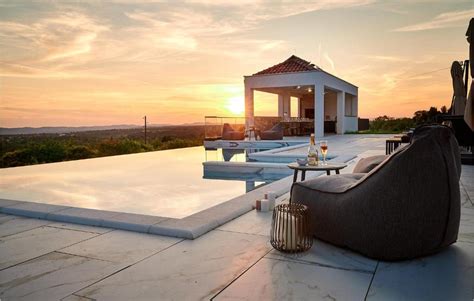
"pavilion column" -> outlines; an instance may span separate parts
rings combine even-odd
[[[250,88],[246,86],[245,89],[245,119],[246,127],[248,130],[249,126],[254,126],[254,96],[253,89]]]
[[[287,113],[287,117],[290,117],[291,115],[291,96],[288,94],[278,94],[278,116],[280,117],[284,117],[284,113]]]
[[[314,93],[314,109],[315,111],[314,118],[315,136],[318,138],[324,137],[324,85],[320,84],[316,84],[315,86]]]
[[[301,111],[302,102],[302,98],[300,97],[298,97],[297,100],[297,105],[298,103],[297,110],[298,110],[297,113],[297,117],[301,118],[303,115]]]
[[[356,116],[356,129],[358,132],[358,95],[354,95],[353,98],[352,102],[353,110],[353,115]]]
[[[352,98],[352,109],[353,115],[358,117],[358,95],[353,95]]]
[[[337,93],[337,121],[336,126],[337,134],[344,134],[345,132],[345,127],[344,123],[345,119],[345,93],[346,92],[342,91]]]
[[[282,94],[278,94],[278,115],[279,117],[283,117],[284,111],[284,96]]]

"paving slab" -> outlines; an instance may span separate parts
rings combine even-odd
[[[125,231],[119,230],[115,230],[66,248],[60,249],[61,252],[98,259],[106,260],[119,263],[131,264],[171,246],[182,239]]]
[[[47,218],[51,220],[64,222],[75,223],[93,226],[102,226],[103,220],[120,214],[122,213],[117,212],[98,210],[94,209],[76,208],[70,208],[49,214]]]
[[[54,252],[35,259],[7,269],[0,271],[0,299],[5,300],[58,300],[71,294],[75,291],[95,282],[119,270],[123,266],[108,262]]]
[[[181,219],[177,219],[171,218],[153,225],[149,229],[149,233],[154,234],[175,237],[179,237],[189,239],[194,239],[212,230],[219,226],[216,220],[211,220],[199,218],[189,217]]]
[[[234,232],[250,234],[263,235],[269,237],[270,233],[272,218],[272,211],[266,212],[257,211],[255,209],[247,213],[224,224],[217,228],[218,230]],[[289,191],[276,199],[275,203],[276,205],[284,203],[288,203],[289,195]]]
[[[18,204],[23,203],[22,201],[13,200],[5,199],[0,199],[0,208],[5,207],[6,207]]]
[[[0,239],[0,270],[34,258],[56,250],[93,237],[97,235],[97,234],[75,231],[61,229],[49,227],[40,227],[31,230],[4,237]]]
[[[43,226],[52,222],[38,219],[24,218],[20,217],[9,216],[0,218],[0,237],[11,235]]]
[[[459,232],[458,236],[458,240],[461,241],[467,242],[474,243],[474,207],[470,208],[462,207],[461,210],[461,216]]]
[[[60,222],[53,222],[51,220],[47,227],[52,227],[71,230],[87,232],[101,234],[109,232],[115,230],[109,228],[92,226],[77,224],[68,223]]]
[[[474,190],[474,177],[468,176],[470,177],[463,176],[462,175],[460,180],[462,184],[467,191],[471,191]]]
[[[73,294],[61,299],[61,301],[96,301],[94,300],[89,298],[78,296]]]
[[[363,256],[345,249],[337,247],[319,240],[314,239],[312,248],[306,252],[298,254],[288,254],[275,250],[273,250],[264,257],[268,258],[294,261],[304,263],[309,263],[336,268],[373,273],[374,272],[378,261]]]
[[[20,218],[19,216],[6,214],[0,213],[0,225],[5,222],[16,218]]]
[[[65,206],[45,204],[41,203],[29,202],[19,202],[19,203],[5,207],[0,208],[0,211],[3,213],[18,215],[28,217],[45,219],[50,213],[57,212],[66,209],[70,207]]]
[[[185,240],[110,277],[76,293],[78,295],[94,299],[123,300],[200,300],[209,299],[263,256],[271,248],[266,238],[261,236],[219,231],[213,231],[194,240]]]
[[[467,191],[464,186],[460,183],[460,195],[461,203],[462,207],[470,207],[472,206],[472,202]]]
[[[283,260],[276,260],[268,258],[264,258],[243,275],[234,282],[215,298],[215,300],[352,300],[364,300],[368,288],[372,278],[372,274],[328,268],[315,265]]]
[[[152,225],[165,221],[170,218],[137,214],[123,213],[115,216],[109,217],[102,222],[102,226],[131,231],[147,233]]]
[[[473,286],[474,282],[474,244],[459,242],[444,251],[435,255],[415,260],[393,263],[385,263],[381,262],[378,267],[376,273],[369,291],[367,300],[382,300],[386,301],[395,300],[472,300],[474,296]]]
[[[217,228],[219,230],[250,234],[263,235],[269,237],[270,233],[272,217],[272,212],[260,212],[256,210],[253,210]]]

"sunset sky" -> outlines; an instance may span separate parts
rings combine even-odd
[[[452,90],[449,68],[453,60],[468,59],[468,49],[465,34],[469,20],[474,14],[474,1],[391,1],[347,0],[299,1],[293,4],[288,1],[145,1],[58,1],[36,2],[0,0],[0,127],[139,124],[145,114],[153,124],[202,122],[205,115],[233,115],[243,104],[243,77],[280,62],[295,54],[348,81],[359,87],[359,116],[371,118],[382,115],[411,117],[414,111],[435,106],[450,105]],[[256,97],[256,115],[276,115],[277,107],[276,96],[259,93]]]

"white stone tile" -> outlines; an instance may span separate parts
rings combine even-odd
[[[18,218],[13,218],[0,220],[0,237],[2,237],[22,232],[43,226],[52,222],[49,221],[29,218],[16,217]]]
[[[458,236],[458,240],[461,241],[469,242],[474,243],[474,207],[470,208],[462,207],[461,210],[461,216],[459,232]]]
[[[464,191],[461,191],[461,202],[464,207],[473,207],[474,205],[474,188],[466,188],[465,186],[461,186],[464,188]],[[468,198],[469,202],[464,201]],[[464,196],[464,200],[463,198]]]
[[[16,218],[20,218],[19,216],[6,214],[0,214],[0,224],[5,222]]]
[[[468,190],[473,190],[474,188],[474,177],[461,177],[460,182],[461,180],[462,185]]]
[[[158,224],[156,223],[162,222],[168,219],[164,217],[126,213],[121,214],[104,219],[101,226],[131,231],[147,233],[151,225]]]
[[[153,234],[176,237],[184,238],[189,239],[194,239],[202,235],[219,226],[216,220],[209,220],[197,218],[188,217],[181,219],[176,219],[172,218],[151,226],[149,229],[149,233]]]
[[[11,206],[17,204],[23,203],[22,201],[12,200],[4,199],[0,199],[0,207],[6,207]]]
[[[60,250],[62,252],[82,256],[122,263],[131,264],[151,255],[172,245],[181,240],[181,239],[160,236],[119,230],[115,230],[91,239],[74,245]]]
[[[61,301],[90,301],[93,300],[85,297],[78,296],[73,294],[61,299]]]
[[[241,203],[233,201],[230,201],[220,204],[208,209],[192,215],[188,218],[198,219],[215,222],[215,224],[220,225],[224,224],[229,221],[239,216],[252,210],[254,202],[256,201],[252,199],[241,200],[243,201]]]
[[[65,206],[53,205],[40,203],[28,202],[20,202],[20,203],[6,207],[0,208],[0,211],[4,213],[24,216],[34,218],[40,218],[44,219],[49,213],[60,211],[69,208]]]
[[[75,231],[61,229],[49,227],[40,227],[38,228],[1,238],[0,241],[0,269],[8,267],[45,254],[95,236],[98,234]]]
[[[94,299],[125,300],[200,300],[209,299],[264,255],[270,247],[266,239],[262,236],[218,231],[213,231],[195,240],[185,240],[170,248],[148,258],[127,269],[89,287],[76,294]]]
[[[54,252],[16,266],[0,271],[0,299],[5,300],[58,300],[119,270],[123,266],[113,263]]]
[[[216,229],[227,231],[243,233],[250,234],[254,234],[263,235],[269,237],[270,233],[271,224],[272,218],[272,212],[260,212],[253,210],[221,226]]]
[[[315,265],[264,258],[217,296],[216,300],[352,300],[363,300],[369,286],[373,274],[327,268]]]
[[[108,218],[119,215],[119,212],[115,212],[99,210],[92,209],[78,208],[70,208],[58,212],[49,214],[47,219],[63,222],[75,223],[94,226],[101,226],[102,222],[104,218]]]
[[[458,242],[458,243],[435,255],[415,260],[409,261],[390,263],[380,263],[375,274],[368,296],[367,300],[382,300],[386,301],[395,300],[472,300],[473,296],[474,270],[474,244]]]
[[[460,193],[461,205],[466,207],[470,207],[472,204],[468,194],[464,186],[460,185]]]
[[[110,228],[92,226],[77,224],[58,222],[51,222],[51,220],[49,225],[48,223],[48,227],[52,227],[71,230],[87,232],[95,233],[100,234],[106,233],[115,230]]]
[[[465,179],[472,178],[470,179],[474,178],[474,166],[472,165],[462,165],[461,171],[461,177]]]
[[[268,254],[265,257],[269,258],[295,261],[305,263],[314,263],[325,266],[337,268],[361,271],[373,272],[377,264],[377,261],[363,256],[345,249],[337,247],[319,240],[315,239],[312,248],[307,252],[296,254],[288,254],[275,250],[273,250]]]

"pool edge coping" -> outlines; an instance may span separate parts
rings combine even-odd
[[[182,238],[194,239],[254,209],[255,200],[263,197],[264,193],[274,191],[279,197],[289,191],[291,185],[283,185],[292,177],[286,177],[279,180],[206,209],[180,219],[176,218],[111,211],[50,204],[0,198],[0,213],[52,221],[101,227]],[[281,185],[287,188],[270,189]],[[145,222],[154,219],[158,222]],[[121,215],[121,220],[116,218]],[[140,218],[146,221],[141,222]]]

